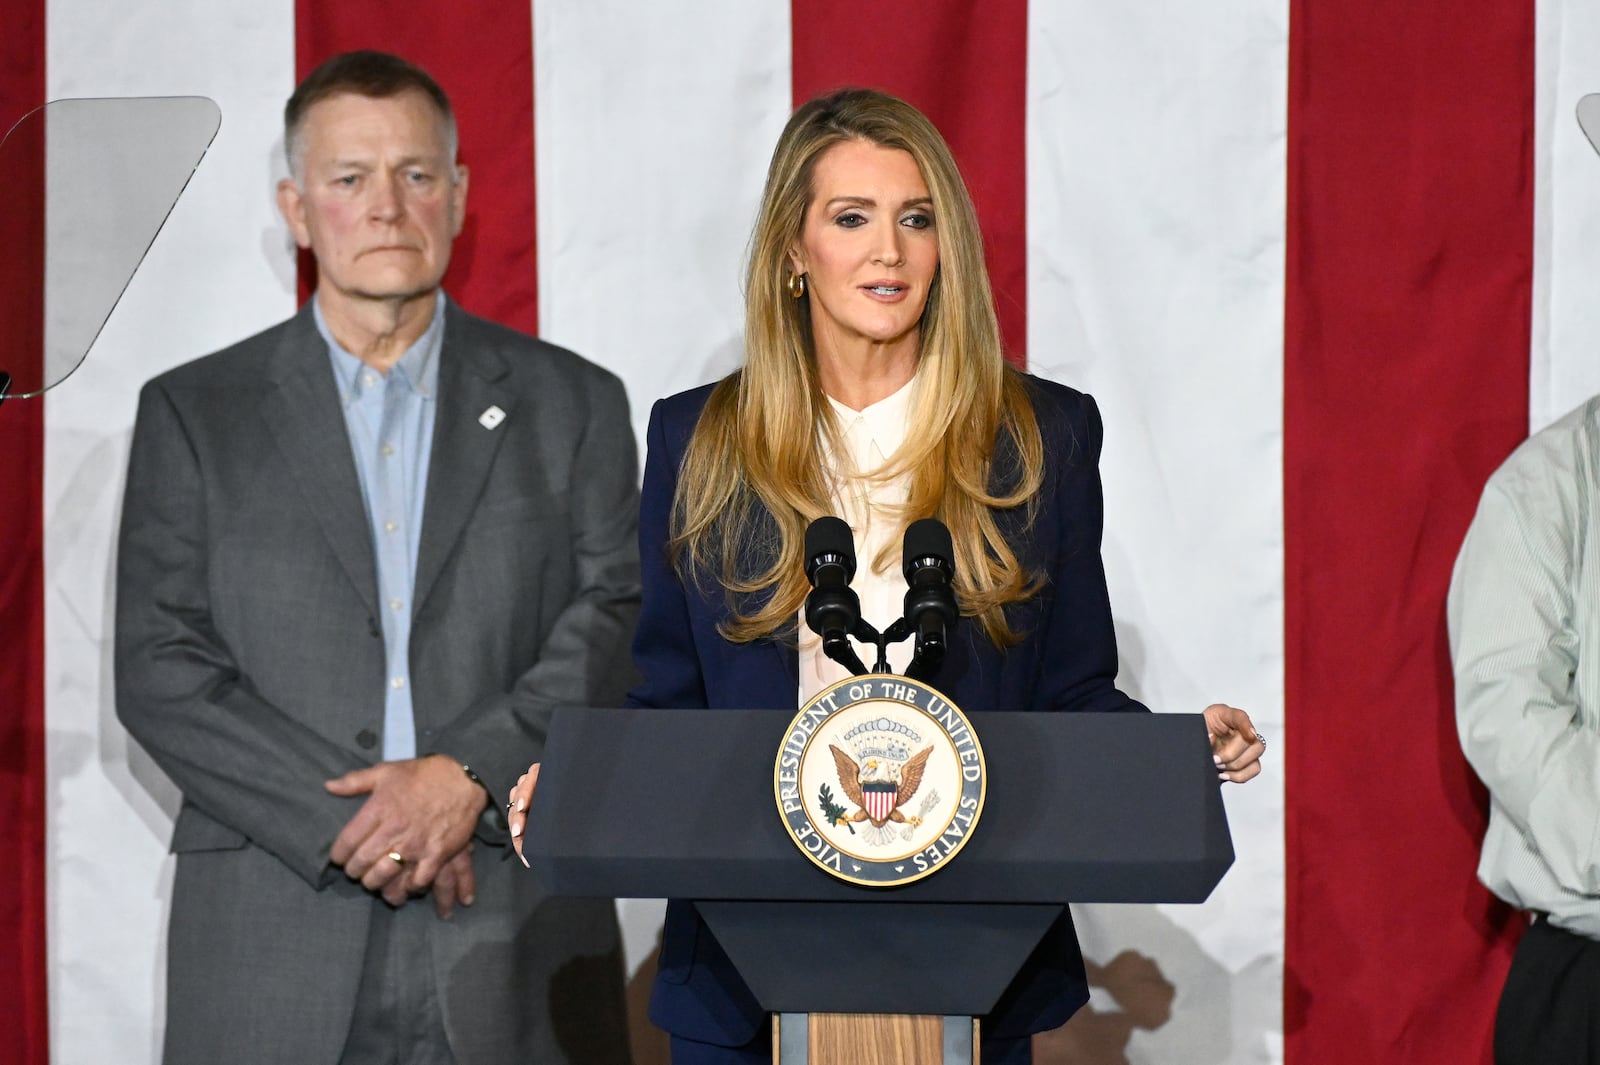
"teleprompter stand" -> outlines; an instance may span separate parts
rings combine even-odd
[[[774,803],[774,761],[790,716],[777,711],[557,710],[551,729],[528,828],[528,858],[551,891],[565,895],[691,899],[759,1002],[776,1016],[775,1060],[783,1065],[978,1060],[974,1018],[987,1014],[1067,902],[1197,903],[1205,900],[1233,860],[1233,850],[1203,719],[1197,714],[981,713],[970,718],[984,749],[989,784],[985,807],[968,845],[938,873],[898,888],[862,887],[833,879],[806,859],[787,835]]]

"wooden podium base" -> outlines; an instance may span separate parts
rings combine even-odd
[[[974,1018],[929,1015],[788,1013],[773,1015],[773,1065],[928,1065],[942,1061],[943,1065],[979,1065],[979,1021]]]

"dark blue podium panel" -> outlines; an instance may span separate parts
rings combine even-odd
[[[791,715],[770,711],[560,709],[553,720],[528,827],[528,858],[551,891],[568,895],[836,902],[881,898],[926,903],[1201,902],[1233,862],[1233,848],[1201,715],[1145,714],[983,713],[970,718],[984,750],[989,783],[985,808],[969,843],[945,868],[920,881],[894,888],[862,887],[833,879],[806,859],[788,837],[774,804],[774,760]]]
[[[699,902],[696,907],[766,1012],[889,1013],[979,1016],[989,1013],[1062,909],[1059,905],[901,904],[897,894],[854,902]]]

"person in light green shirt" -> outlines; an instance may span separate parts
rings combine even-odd
[[[1448,598],[1448,625],[1456,688],[1457,723],[1463,750],[1490,793],[1490,818],[1478,870],[1479,879],[1499,897],[1530,915],[1532,923],[1518,949],[1497,1012],[1494,1043],[1496,1065],[1600,1063],[1600,752],[1600,402],[1598,396],[1524,442],[1490,478],[1457,560]]]

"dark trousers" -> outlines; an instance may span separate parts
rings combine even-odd
[[[1541,916],[1528,930],[1517,949],[1497,1011],[1494,1036],[1495,1065],[1600,1065],[1600,943],[1555,927]]]
[[[351,1028],[339,1065],[455,1065],[445,1032],[434,973],[429,935],[431,922],[438,920],[431,899],[412,899],[396,910],[375,897],[364,966]]]

